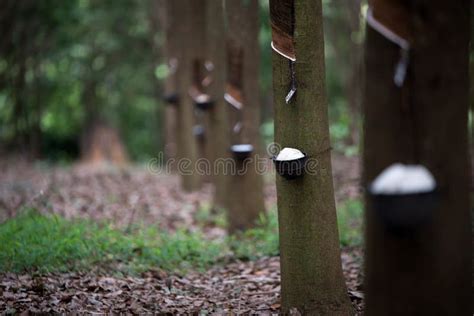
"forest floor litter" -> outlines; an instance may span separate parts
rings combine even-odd
[[[41,273],[36,272],[16,274],[9,272],[0,272],[0,310],[9,313],[28,312],[41,313],[86,312],[90,313],[111,312],[147,313],[154,312],[174,314],[194,313],[199,314],[243,314],[247,313],[274,314],[280,311],[280,286],[279,257],[273,256],[250,261],[243,261],[236,258],[214,266],[206,271],[190,271],[183,273],[164,271],[158,267],[144,272],[139,275],[130,275],[107,273],[92,266],[88,271]],[[145,223],[170,232],[183,227],[191,230],[200,224],[198,215],[201,210],[211,205],[212,189],[207,184],[197,193],[184,193],[179,188],[179,178],[174,175],[154,174],[142,166],[127,167],[122,169],[106,167],[93,168],[79,165],[64,168],[36,166],[10,159],[0,162],[0,223],[12,217],[24,207],[32,207],[43,213],[58,214],[67,219],[82,218],[98,221],[107,221],[120,228],[126,228],[137,223]],[[356,157],[336,156],[332,157],[337,202],[359,197],[359,163]],[[349,295],[358,313],[362,313],[363,307],[362,274],[362,249],[358,247],[345,247],[341,256]],[[266,208],[275,208],[277,198],[272,174],[267,176],[265,190]],[[225,228],[211,224],[201,227],[208,238],[218,238],[226,235]]]
[[[127,312],[140,314],[154,312],[175,314],[206,313],[228,314],[253,313],[272,314],[280,311],[280,277],[278,257],[265,257],[256,261],[242,262],[238,261],[224,266],[216,266],[204,273],[192,272],[183,276],[171,275],[159,270],[145,272],[141,277],[123,276],[124,277],[98,275],[93,272],[81,273],[53,273],[39,276],[23,274],[19,275],[8,273],[2,275],[0,283],[0,309],[9,312],[29,311],[35,313],[62,313],[66,312],[93,313]],[[361,251],[357,249],[345,249],[342,254],[343,266],[349,295],[356,310],[360,313],[362,308],[361,273],[360,269]]]

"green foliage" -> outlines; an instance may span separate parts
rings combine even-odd
[[[206,203],[201,205],[198,211],[195,216],[198,223],[201,227],[213,226],[222,228],[226,228],[228,224],[226,214],[224,209],[213,209],[209,203]]]
[[[255,260],[256,259],[263,256],[274,256],[279,254],[278,220],[276,210],[272,210],[265,215],[261,214],[256,227],[248,230],[240,234],[238,234],[229,238],[230,245],[236,257],[243,259]]]
[[[337,212],[338,220],[338,227],[340,239],[341,246],[356,246],[361,245],[363,237],[362,231],[363,215],[363,204],[361,200],[356,199],[346,201],[339,205]]]
[[[274,123],[273,119],[262,124],[260,128],[260,135],[262,135],[263,139],[263,141],[266,146],[274,141]]]
[[[358,145],[348,145],[347,140],[350,136],[350,123],[347,115],[342,115],[338,121],[334,122],[330,125],[330,130],[331,142],[334,149],[338,152],[343,154],[347,156],[354,156],[358,154]]]
[[[138,272],[146,268],[157,267],[168,270],[176,270],[205,267],[214,262],[222,255],[222,246],[218,242],[206,240],[201,233],[190,233],[180,230],[171,234],[158,231],[154,228],[138,229],[131,233],[127,234],[108,225],[99,225],[89,221],[81,220],[68,221],[58,216],[48,215],[41,215],[33,211],[28,211],[16,218],[8,221],[0,226],[0,271],[12,271],[16,272],[29,271],[47,272],[52,271],[82,270],[87,269],[94,265],[119,272]]]
[[[0,47],[0,143],[28,146],[34,135],[40,134],[41,148],[47,159],[75,158],[81,132],[92,118],[100,119],[119,129],[132,158],[146,158],[153,155],[161,144],[157,129],[159,116],[155,90],[157,86],[153,72],[155,56],[152,47],[153,30],[149,28],[149,1],[108,0],[98,1],[85,0],[57,1],[52,0],[38,1],[26,0],[20,5],[14,5],[15,0],[4,0],[0,6],[0,10],[5,13],[0,18],[0,24],[10,25],[5,31],[6,42],[12,37],[12,44]],[[75,150],[63,145],[75,141]],[[35,30],[23,34],[25,29]]]
[[[3,0],[0,5],[0,24],[8,26],[2,33],[6,45],[0,46],[0,142],[4,144],[29,146],[27,139],[33,140],[35,133],[41,133],[40,142],[43,157],[53,161],[75,159],[78,154],[79,138],[91,116],[97,116],[120,131],[127,149],[133,159],[144,160],[163,150],[162,132],[161,125],[163,105],[156,97],[168,72],[167,66],[157,53],[163,43],[159,30],[151,29],[150,1],[108,0],[95,1],[91,0],[45,1],[23,0],[21,5],[14,5],[18,0]],[[326,37],[326,76],[332,137],[336,150],[350,154],[357,151],[356,147],[346,148],[346,141],[349,135],[349,122],[355,118],[348,115],[347,89],[345,85],[349,74],[351,55],[350,41],[359,43],[363,38],[362,29],[356,32],[347,31],[347,7],[323,0]],[[271,33],[268,0],[260,0],[260,27],[259,38],[261,55],[260,70],[260,84],[262,100],[268,98],[272,90],[271,47]],[[272,141],[273,133],[269,122],[262,127],[266,143]],[[24,32],[33,28],[35,32]]]
[[[140,241],[135,250],[135,255],[129,267],[132,271],[141,271],[156,267],[169,271],[185,271],[189,269],[203,269],[215,263],[223,254],[223,244],[218,241],[210,240],[206,239],[202,232],[191,232],[181,229],[171,234],[163,232],[159,233],[154,229],[146,229],[144,236],[140,231],[134,232],[137,234],[128,237]]]
[[[78,266],[85,266],[104,255],[104,249],[110,249],[110,240],[116,236],[108,236],[112,231],[105,227],[101,229],[93,225],[87,225],[83,222],[70,223],[57,216],[43,216],[31,211],[5,223],[0,226],[0,270],[5,271],[24,271],[36,266],[41,271],[46,271],[52,268],[62,271],[67,269],[72,262]]]

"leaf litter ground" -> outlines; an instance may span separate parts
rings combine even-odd
[[[92,267],[86,272],[17,274],[4,272],[0,274],[0,310],[15,313],[27,311],[35,313],[92,312],[118,312],[145,313],[155,312],[174,314],[194,313],[209,314],[249,313],[270,314],[278,313],[280,308],[280,286],[279,257],[262,257],[254,261],[241,261],[235,258],[229,262],[216,265],[205,272],[191,271],[184,274],[167,272],[159,269],[150,269],[140,275],[117,275]],[[0,222],[12,217],[24,206],[34,207],[41,212],[58,214],[68,219],[81,218],[110,222],[122,228],[138,223],[149,223],[167,231],[172,231],[182,227],[192,228],[200,225],[198,212],[210,204],[213,189],[208,185],[196,193],[184,193],[179,188],[179,178],[173,175],[155,175],[141,167],[114,168],[81,166],[66,168],[44,168],[12,160],[5,160],[0,163]],[[336,198],[338,202],[359,197],[359,175],[357,159],[337,156],[333,158]],[[359,247],[343,248],[341,257],[349,295],[358,314],[363,311],[362,273],[361,269],[362,251]],[[276,199],[275,188],[269,176],[264,192],[267,208],[275,207]],[[209,238],[225,236],[225,230],[218,225],[200,226]]]

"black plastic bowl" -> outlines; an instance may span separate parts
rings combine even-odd
[[[274,163],[275,167],[278,174],[288,180],[296,179],[304,175],[307,161],[308,157],[304,152],[304,156],[298,159],[290,160],[277,160],[275,155],[271,158]]]
[[[215,102],[212,100],[211,99],[207,100],[199,101],[195,100],[195,106],[200,110],[205,111],[211,109],[214,105]]]
[[[168,104],[174,105],[178,104],[179,100],[179,97],[177,93],[168,93],[163,96],[163,100]]]
[[[431,220],[433,213],[439,202],[439,193],[437,189],[430,191],[421,193],[399,194],[383,194],[373,193],[370,187],[368,191],[372,201],[374,209],[378,216],[388,228],[400,231],[408,231],[413,230]]]
[[[252,144],[237,144],[230,147],[230,151],[232,152],[233,156],[236,160],[244,160],[247,158],[249,158],[254,149]]]

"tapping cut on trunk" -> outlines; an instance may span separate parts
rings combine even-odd
[[[390,0],[369,0],[369,16],[377,23],[378,23],[387,30],[391,32],[402,41],[390,39],[395,42],[403,48],[408,48],[403,46],[412,42],[413,34],[409,12],[410,1]],[[379,30],[375,24],[370,24],[370,19],[368,16],[369,25],[373,27],[383,35],[387,37],[384,33]]]
[[[227,42],[228,75],[228,77],[226,88],[225,98],[227,102],[238,110],[241,110],[244,104],[242,89],[243,87],[242,82],[243,62],[243,58],[244,50],[235,40],[229,39]]]
[[[272,48],[278,53],[288,59],[295,61],[296,57],[294,42],[294,29],[295,23],[294,0],[278,0],[272,2],[272,6],[270,8],[270,13],[272,33]]]
[[[369,3],[369,8],[367,14],[367,24],[386,38],[400,47],[400,54],[399,59],[396,65],[393,80],[396,86],[402,87],[405,81],[408,69],[410,56],[410,46],[413,36],[411,21],[409,14],[409,7],[410,3],[408,1],[390,0],[371,0]]]
[[[296,83],[295,68],[296,55],[294,41],[295,18],[294,1],[287,1],[277,0],[272,2],[270,9],[270,13],[272,33],[272,39],[271,46],[274,51],[289,60],[290,72],[291,79],[289,91],[285,97],[285,102],[288,104],[295,94],[297,89]]]

